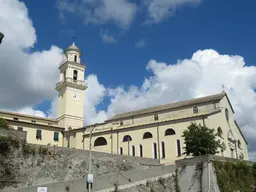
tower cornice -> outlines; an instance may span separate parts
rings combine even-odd
[[[56,90],[58,91],[64,87],[71,87],[81,90],[85,90],[87,87],[87,83],[86,85],[85,81],[73,80],[75,79],[69,78],[68,77],[66,78],[65,79],[61,81],[56,84]]]
[[[72,61],[64,60],[65,61],[61,62],[58,69],[61,70],[66,67],[67,67],[68,64],[72,65],[82,68],[84,68],[85,70],[86,66],[87,65],[78,63]]]

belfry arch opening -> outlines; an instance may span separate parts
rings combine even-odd
[[[73,80],[77,80],[78,75],[78,71],[76,70],[74,70],[73,73]]]

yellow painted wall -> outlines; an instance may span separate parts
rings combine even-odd
[[[8,121],[9,125],[13,127],[16,130],[18,130],[18,127],[22,127],[24,132],[25,130],[27,133],[27,142],[33,144],[46,145],[50,144],[51,145],[62,146],[63,136],[61,132],[62,131],[64,131],[64,129],[56,128],[52,127],[48,127],[40,125],[35,124],[31,124],[19,122]],[[37,139],[36,137],[36,133],[37,129],[39,129],[42,131],[41,136],[42,134],[42,139]],[[58,132],[59,134],[59,141],[54,141],[54,132]]]
[[[216,138],[224,142],[227,148],[223,153],[223,156],[227,157],[231,157],[231,153],[229,147],[229,142],[227,137],[227,133],[230,128],[234,134],[235,138],[241,141],[241,149],[237,148],[238,156],[241,151],[244,155],[244,159],[248,159],[248,153],[247,146],[237,128],[234,122],[234,116],[226,97],[224,97],[220,102],[215,105],[211,104],[204,106],[199,106],[199,113],[202,112],[221,110],[221,111],[210,115],[203,121],[203,117],[195,117],[193,120],[189,119],[178,120],[163,124],[162,122],[158,127],[147,124],[149,125],[142,126],[143,123],[153,123],[152,119],[152,115],[143,118],[141,117],[141,121],[137,121],[142,125],[138,127],[132,127],[138,125],[134,123],[129,129],[122,129],[129,123],[125,123],[131,121],[131,119],[124,121],[124,125],[125,126],[113,125],[113,121],[107,125],[96,128],[94,133],[98,133],[92,137],[92,144],[99,137],[104,137],[107,141],[107,146],[93,147],[92,150],[105,152],[119,154],[122,146],[123,155],[132,155],[132,146],[135,146],[135,155],[140,157],[139,146],[142,145],[143,149],[143,157],[154,158],[153,147],[153,143],[156,143],[157,147],[157,158],[159,158],[159,149],[160,151],[160,158],[162,158],[162,146],[161,142],[164,142],[165,146],[165,159],[161,159],[161,163],[172,162],[185,156],[183,155],[177,158],[177,140],[180,140],[181,153],[183,153],[184,142],[182,136],[184,129],[185,131],[191,122],[195,122],[202,125],[205,123],[207,127],[213,129],[217,132],[218,127],[221,127],[223,132],[223,138],[218,137]],[[176,133],[175,135],[165,136],[165,129],[172,128]],[[186,117],[193,114],[193,111],[190,107],[190,110],[184,110],[182,114],[185,116],[178,116],[180,117]],[[147,139],[142,139],[144,132],[150,132],[153,136],[153,138]],[[123,137],[126,135],[130,135],[133,140],[130,142],[123,142]],[[225,108],[228,108],[229,112],[229,125],[227,122],[225,116]],[[89,140],[88,135],[85,139],[85,149],[89,149]],[[82,142],[76,144],[76,148],[82,148]],[[168,116],[161,116],[166,119],[173,117],[172,115]],[[110,133],[111,125],[113,129],[111,138],[111,131]],[[99,132],[109,130],[109,133]],[[158,135],[157,130],[159,130],[159,144],[158,141]],[[221,151],[218,155],[222,155]]]

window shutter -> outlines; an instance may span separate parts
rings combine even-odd
[[[41,130],[38,129],[36,132],[36,138],[38,139],[42,139]]]
[[[59,141],[59,133],[58,132],[54,132],[54,141]]]

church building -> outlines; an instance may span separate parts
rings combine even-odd
[[[228,95],[224,92],[199,98],[157,106],[149,108],[117,114],[102,123],[84,126],[84,116],[86,119],[86,114],[84,114],[84,97],[86,97],[85,91],[87,87],[84,76],[86,66],[81,63],[81,51],[74,43],[64,51],[65,59],[59,66],[60,78],[56,85],[56,91],[58,91],[58,119],[44,118],[5,111],[0,111],[0,117],[6,119],[11,127],[17,130],[27,132],[27,142],[33,144],[48,145],[73,148],[78,149],[89,150],[90,146],[90,134],[91,136],[91,150],[96,151],[124,155],[158,159],[160,163],[172,163],[176,160],[186,158],[183,154],[184,141],[182,137],[183,131],[193,122],[203,125],[215,130],[218,136],[216,137],[225,145],[225,150],[220,150],[218,155],[226,157],[242,159],[248,160],[248,144],[234,118],[234,110],[229,100]]]

